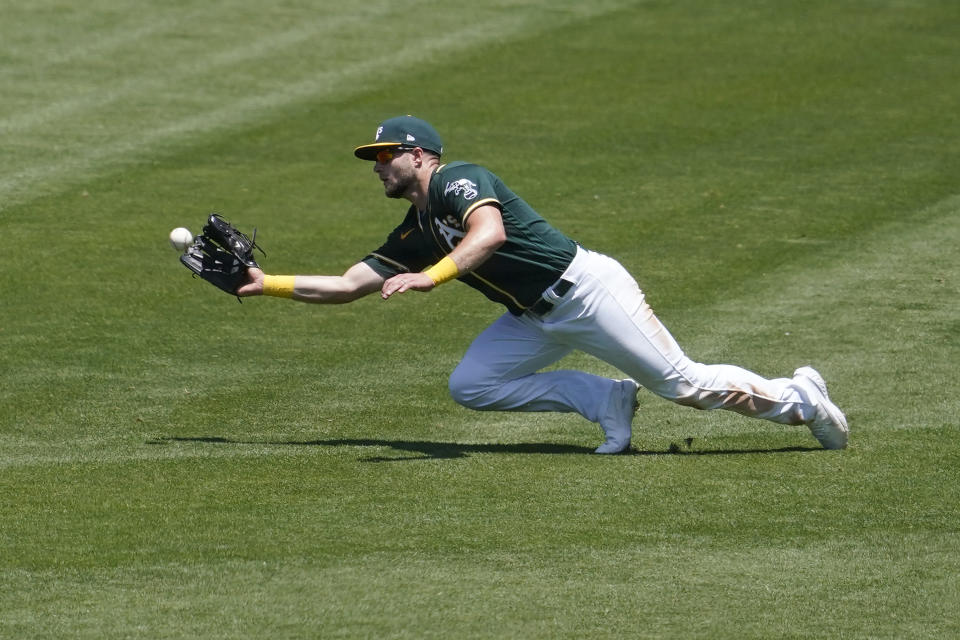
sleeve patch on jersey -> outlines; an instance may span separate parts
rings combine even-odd
[[[451,194],[462,196],[466,201],[474,200],[479,194],[478,185],[466,178],[461,179],[447,183],[444,190],[444,196]]]

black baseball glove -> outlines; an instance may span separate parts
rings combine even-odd
[[[238,287],[246,281],[247,270],[251,267],[259,267],[253,255],[254,248],[265,254],[255,242],[256,228],[252,240],[216,213],[209,215],[207,224],[180,258],[181,262],[198,276],[230,294],[235,295]]]

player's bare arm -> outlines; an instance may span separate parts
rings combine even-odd
[[[471,213],[465,223],[466,234],[461,241],[448,256],[455,263],[459,274],[469,273],[489,259],[506,240],[506,236],[500,211],[496,206],[486,205],[478,208]],[[381,298],[386,299],[395,293],[403,293],[409,290],[420,291],[429,291],[436,286],[434,279],[425,272],[399,274],[385,281],[381,289]]]
[[[380,289],[384,281],[383,277],[378,274],[366,263],[361,262],[352,266],[341,276],[314,275],[310,276],[278,276],[282,278],[292,278],[293,287],[291,297],[299,301],[322,304],[341,304],[351,302]],[[238,296],[250,296],[263,295],[265,283],[269,277],[261,269],[251,268],[248,272],[250,281],[237,290]]]

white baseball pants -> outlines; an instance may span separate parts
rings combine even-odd
[[[450,395],[460,404],[478,410],[577,412],[589,421],[598,422],[612,399],[616,380],[571,370],[537,372],[577,349],[593,355],[623,371],[643,387],[664,398],[699,409],[725,409],[749,416],[789,425],[801,425],[816,412],[789,378],[767,380],[745,369],[729,365],[708,365],[691,361],[653,313],[634,279],[616,260],[580,247],[576,256],[561,278],[575,284],[561,299],[553,295],[552,286],[543,296],[556,303],[552,310],[542,316],[504,314],[476,338],[449,378]]]

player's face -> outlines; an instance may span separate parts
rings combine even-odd
[[[388,198],[403,198],[416,183],[417,179],[416,171],[411,161],[411,156],[403,149],[390,149],[379,152],[374,168],[375,172],[384,184],[385,194]]]

